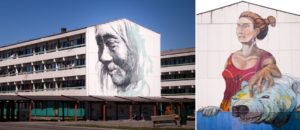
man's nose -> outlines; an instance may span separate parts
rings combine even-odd
[[[111,56],[109,48],[105,45],[104,46],[103,51],[101,56],[100,59],[103,63],[104,62],[112,61],[113,57]]]

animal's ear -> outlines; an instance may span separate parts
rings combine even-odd
[[[243,81],[241,84],[241,89],[242,89],[248,86],[248,82],[247,81]]]
[[[296,94],[300,94],[300,81],[297,81],[293,83],[291,89],[292,87],[292,89]]]
[[[281,112],[281,114],[280,112],[272,122],[272,126],[273,125],[278,128],[279,128],[288,122],[289,119],[291,115],[291,112]]]

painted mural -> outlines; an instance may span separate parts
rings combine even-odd
[[[278,128],[286,124],[289,120],[293,111],[298,111],[300,104],[300,80],[292,75],[282,74],[276,63],[276,59],[270,52],[258,47],[257,43],[265,38],[268,34],[269,27],[276,27],[276,18],[272,16],[265,18],[254,12],[248,11],[243,11],[238,18],[236,26],[236,36],[241,45],[240,49],[230,54],[226,62],[222,75],[225,81],[226,88],[225,86],[224,96],[219,106],[209,106],[199,109],[200,115],[199,120],[209,118],[215,116],[220,112],[230,112],[233,117],[238,119],[242,123],[255,124],[266,123]]]
[[[160,94],[158,94],[159,86],[154,83],[149,83],[149,79],[158,81],[159,77],[155,79],[155,78],[159,73],[160,69],[154,70],[159,67],[158,54],[152,55],[150,51],[159,52],[159,34],[157,34],[142,27],[126,19],[122,19],[107,23],[95,26],[94,33],[95,45],[92,46],[90,50],[93,51],[93,49],[98,48],[95,56],[89,60],[97,60],[90,65],[97,73],[97,77],[96,81],[92,81],[91,86],[97,86],[101,89],[93,89],[93,91],[101,91],[99,92],[101,95],[122,96],[148,96],[152,95],[156,96]],[[158,86],[154,87],[150,88],[150,86]],[[154,46],[151,48],[148,46]],[[154,40],[158,39],[157,41]]]

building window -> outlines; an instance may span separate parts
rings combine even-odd
[[[43,54],[44,52],[45,46],[38,46],[40,47],[36,47],[35,50],[35,54],[39,55],[37,54]]]
[[[65,88],[77,87],[81,87],[85,86],[85,79],[82,79],[78,80],[73,80],[63,81],[62,83],[62,87]]]
[[[44,65],[42,64],[37,65],[33,66],[35,67],[35,72],[37,73],[45,71],[44,70]]]
[[[162,67],[173,66],[184,65],[191,64],[195,64],[195,55],[191,55],[193,56],[187,56],[172,58],[165,58],[161,60],[161,65]]]
[[[15,91],[16,90],[16,86],[14,85],[2,85],[4,86],[0,85],[0,92],[2,93]]]
[[[31,48],[27,48],[20,50],[18,56],[21,57],[31,56],[33,53],[33,49]]]
[[[161,90],[161,94],[164,95],[194,95],[195,93],[195,88],[194,88],[190,86],[181,86],[180,88],[176,86],[175,86],[171,88],[162,88]]]
[[[85,58],[81,59],[77,59],[76,62],[76,66],[80,66],[85,65]]]
[[[49,63],[45,65],[47,66],[46,67],[47,71],[55,71],[56,69],[56,63]]]
[[[33,71],[33,66],[27,66],[23,67],[23,73],[32,73]]]
[[[166,81],[181,80],[193,80],[195,79],[195,75],[194,71],[184,71],[182,72],[172,72],[171,74],[167,73],[162,73],[161,78],[162,81]]]

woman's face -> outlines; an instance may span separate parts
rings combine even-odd
[[[236,32],[238,40],[242,43],[246,44],[251,43],[251,40],[255,38],[256,38],[257,33],[257,29],[254,29],[254,25],[252,21],[248,18],[244,17],[242,17],[238,20],[237,25]]]

